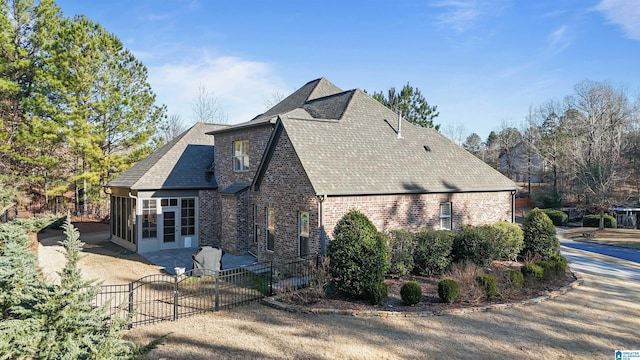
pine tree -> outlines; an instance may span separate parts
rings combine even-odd
[[[47,359],[111,359],[131,356],[131,348],[122,341],[122,333],[126,321],[110,321],[105,306],[98,307],[94,305],[94,300],[100,291],[100,286],[93,281],[83,280],[78,265],[81,251],[84,245],[80,240],[78,231],[67,218],[64,227],[66,239],[61,243],[64,247],[66,263],[63,269],[59,273],[61,280],[60,286],[54,286],[47,295],[47,302],[39,305],[37,309],[41,311],[44,320],[40,331],[45,334],[38,345],[38,358]]]

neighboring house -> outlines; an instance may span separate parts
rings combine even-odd
[[[208,238],[214,229],[209,228],[207,219],[203,219],[201,192],[218,187],[213,175],[214,139],[205,133],[226,126],[198,123],[108,183],[111,194],[111,240],[130,250],[142,253],[164,249],[191,247],[197,248],[201,243],[208,243],[214,239]]]
[[[501,151],[498,158],[498,170],[513,181],[525,183],[538,183],[542,182],[542,177],[546,171],[545,160],[540,155],[533,151],[527,151],[525,143],[521,141],[507,151]]]
[[[435,130],[418,127],[398,118],[396,114],[360,90],[343,91],[323,78],[308,83],[266,112],[247,122],[206,132],[215,138],[213,177],[206,187],[202,184],[186,196],[193,196],[199,213],[199,243],[216,245],[233,254],[253,253],[260,261],[324,252],[337,222],[349,209],[356,208],[369,217],[380,231],[396,229],[416,230],[423,227],[442,229],[458,229],[463,225],[479,225],[501,221],[513,221],[516,184],[452,142]],[[164,191],[162,184],[156,183],[159,187],[154,192],[164,201]],[[194,166],[192,172],[205,172],[209,164],[202,164],[199,170]],[[164,214],[164,207],[159,203],[156,214]],[[130,185],[120,186],[120,197]],[[154,154],[152,162],[164,161]],[[157,236],[161,239],[160,231],[165,226],[159,225]],[[120,182],[124,173],[109,186]],[[143,215],[142,206],[138,206],[138,214]],[[172,165],[162,165],[168,172]],[[137,247],[140,252],[148,247]],[[117,207],[112,216],[117,217]]]

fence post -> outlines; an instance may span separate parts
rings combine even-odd
[[[178,275],[174,275],[174,314],[173,319],[174,321],[178,319]]]
[[[274,272],[273,268],[274,262],[275,261],[271,260],[270,265],[270,280],[269,282],[270,290],[269,294],[270,296],[273,295],[273,278]]]
[[[133,324],[133,320],[134,320],[132,316],[134,309],[134,303],[133,286],[133,282],[130,282],[129,285],[128,307],[128,315],[131,316],[131,320],[129,321],[128,326],[127,326],[129,330],[132,328]]]
[[[220,283],[219,279],[219,275],[220,271],[216,271],[214,272],[215,276],[215,311],[219,311],[219,298],[220,294],[219,289]]]

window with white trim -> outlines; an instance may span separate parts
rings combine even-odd
[[[440,228],[443,230],[451,230],[452,228],[451,213],[452,215],[452,207],[451,202],[447,202],[445,203],[441,203],[440,206]]]
[[[275,221],[274,208],[270,207],[266,207],[266,226],[267,230],[266,245],[268,251],[274,251],[275,245]]]
[[[233,170],[237,172],[245,172],[249,170],[249,140],[243,140],[239,141],[234,141],[233,144]]]
[[[299,256],[303,257],[309,254],[309,212],[305,211],[300,211],[299,214]]]
[[[142,200],[142,238],[157,238],[157,201],[154,199],[148,199],[146,200]]]

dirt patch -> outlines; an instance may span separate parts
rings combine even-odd
[[[83,279],[100,281],[104,284],[118,284],[127,283],[148,275],[160,273],[160,267],[152,264],[143,257],[117,245],[109,240],[109,225],[95,221],[73,222],[80,232],[80,238],[85,244],[79,264],[82,270]],[[47,229],[39,233],[30,235],[32,246],[37,246],[39,265],[44,276],[47,280],[53,283],[59,282],[58,272],[62,269],[65,263],[63,252],[63,247],[58,243],[64,239],[64,230]]]

